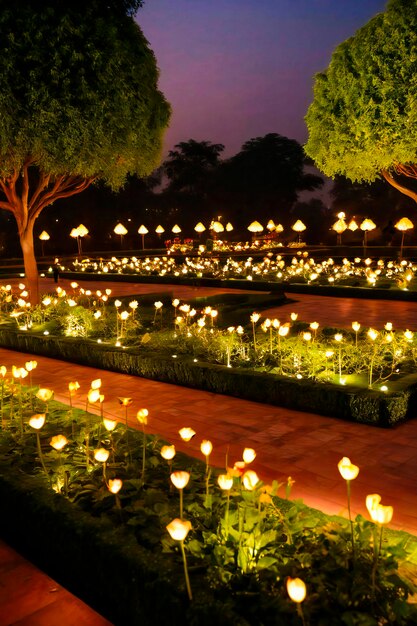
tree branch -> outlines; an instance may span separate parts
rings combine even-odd
[[[399,191],[405,195],[411,198],[417,203],[417,192],[415,192],[401,184],[397,181],[395,179],[392,175],[388,170],[382,170],[381,173],[387,182]]]
[[[72,177],[65,179],[64,177],[60,177],[49,191],[39,198],[37,205],[31,207],[30,212],[30,218],[33,222],[37,218],[41,211],[47,206],[58,199],[72,196],[85,190],[95,179],[94,177],[83,179]]]
[[[398,163],[393,165],[393,167],[395,171],[398,175],[401,175],[406,176],[412,178],[417,178],[417,165],[413,164],[404,164]]]

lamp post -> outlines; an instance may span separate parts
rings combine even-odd
[[[216,238],[218,234],[222,232],[224,232],[225,229],[223,225],[220,221],[214,221],[212,224],[212,229],[215,234],[215,236]]]
[[[371,219],[368,218],[364,219],[360,226],[360,228],[364,233],[363,247],[364,249],[364,256],[366,255],[367,239],[367,234],[368,232],[374,230],[376,227],[376,225]]]
[[[198,233],[199,237],[200,238],[201,238],[201,234],[206,230],[206,228],[202,222],[198,222],[194,228],[194,230]]]
[[[89,230],[82,224],[80,224],[76,230],[78,231],[79,252],[80,255],[82,255],[82,238],[86,236],[89,232]]]
[[[256,234],[262,232],[264,229],[262,225],[257,221],[255,221],[251,223],[247,228],[252,234],[254,239]]]
[[[291,229],[298,233],[298,243],[301,243],[301,232],[305,231],[306,229],[306,225],[300,220],[298,220],[292,225]]]
[[[357,223],[354,218],[352,218],[348,225],[348,229],[353,232],[355,232],[359,227]]]
[[[138,230],[138,234],[140,234],[142,238],[142,248],[144,251],[145,246],[144,245],[144,236],[149,232],[147,228],[143,225],[141,225]]]
[[[39,238],[41,241],[42,257],[44,257],[45,256],[44,251],[44,241],[48,241],[50,239],[50,235],[45,231],[42,231],[40,235],[39,234]]]
[[[405,232],[410,229],[414,228],[414,224],[407,217],[403,217],[395,224],[395,228],[400,231],[401,231],[402,235],[400,250],[400,259],[402,259],[403,248]]]
[[[165,229],[160,225],[158,225],[155,230],[155,232],[157,233],[159,240],[161,237],[161,233],[162,235],[165,231]]]
[[[128,231],[127,230],[122,223],[118,223],[114,229],[114,233],[118,235],[120,235],[120,245],[121,249],[123,245],[123,236],[127,234]]]
[[[70,233],[70,236],[75,239],[77,239],[78,253],[79,256],[81,254],[80,249],[80,244],[78,228],[73,228]]]
[[[332,229],[333,230],[337,233],[337,245],[341,245],[342,242],[341,237],[343,232],[347,229],[347,225],[344,218],[345,218],[345,214],[343,213],[339,213],[338,217],[340,218],[333,224]]]

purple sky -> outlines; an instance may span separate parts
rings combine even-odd
[[[137,18],[156,55],[160,71],[160,87],[173,107],[171,126],[166,135],[164,155],[177,143],[191,138],[225,144],[224,157],[237,153],[245,140],[271,132],[276,132],[304,143],[308,137],[303,117],[311,100],[314,74],[326,68],[336,45],[351,36],[375,14],[384,10],[387,0],[146,0],[144,8],[138,12]]]

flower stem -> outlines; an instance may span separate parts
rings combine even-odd
[[[184,546],[184,542],[180,541],[182,556],[183,557],[184,571],[186,586],[189,600],[192,601],[192,594],[190,582],[188,572],[186,557]]]
[[[348,507],[348,512],[351,530],[352,552],[353,563],[355,560],[355,553],[354,534],[354,530],[353,523],[351,515],[351,493],[350,480],[346,480],[347,485],[347,489]]]

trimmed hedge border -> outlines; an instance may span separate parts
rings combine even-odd
[[[322,285],[286,282],[246,280],[240,279],[221,279],[204,277],[200,278],[191,278],[153,275],[147,276],[131,274],[107,273],[62,272],[60,276],[72,280],[89,280],[99,282],[115,281],[120,282],[173,285],[182,285],[198,287],[224,288],[271,292],[284,294],[285,292],[336,297],[345,297],[363,299],[373,299],[392,300],[417,302],[417,291],[410,291],[392,288],[374,288],[354,286]]]
[[[168,357],[164,354],[150,353],[131,348],[124,349],[79,339],[32,334],[0,328],[0,346],[14,350],[36,354],[98,368],[227,395],[302,411],[320,414],[357,422],[386,427],[392,426],[415,415],[417,404],[417,382],[411,377],[411,384],[396,392],[388,394],[379,391],[350,386],[339,386],[289,378],[273,374],[241,369],[232,369],[221,365],[193,362],[192,357],[182,355],[177,358]]]
[[[0,532],[2,537],[49,574],[118,626],[163,624],[169,626],[199,625],[208,626],[215,624],[220,626],[247,625],[246,620],[233,612],[222,597],[217,598],[208,589],[201,572],[193,572],[193,603],[188,602],[183,581],[183,570],[170,555],[154,553],[138,544],[135,538],[120,527],[115,529],[108,520],[94,517],[67,501],[63,496],[53,494],[36,479],[21,475],[14,477],[0,473],[0,500],[7,505],[7,512],[0,516]]]

